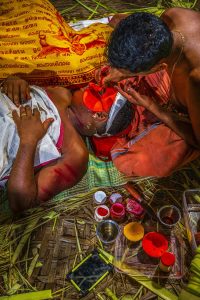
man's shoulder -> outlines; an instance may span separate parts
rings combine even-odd
[[[196,83],[194,84],[200,83],[200,66],[199,66],[195,68],[189,73],[189,79],[192,81],[190,82]]]
[[[188,16],[199,13],[200,12],[197,12],[193,10],[188,8],[178,7],[172,7],[174,8],[169,8],[165,10],[161,16],[161,18],[165,18],[163,17],[168,16],[172,18],[173,20],[173,18],[178,16],[183,17]]]

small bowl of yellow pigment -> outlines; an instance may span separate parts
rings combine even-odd
[[[143,238],[144,234],[144,228],[140,223],[136,222],[130,222],[124,226],[124,230],[123,231],[124,235],[129,241],[136,242],[140,241]]]

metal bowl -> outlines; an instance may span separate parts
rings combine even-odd
[[[111,220],[104,220],[97,225],[96,233],[98,237],[102,242],[106,244],[113,243],[116,239],[119,233],[119,226],[115,221]]]
[[[180,211],[176,206],[172,205],[168,205],[160,208],[157,215],[159,219],[160,222],[167,227],[172,227],[178,223],[180,221],[181,215]]]

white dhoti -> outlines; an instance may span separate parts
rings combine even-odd
[[[40,112],[40,115],[42,122],[48,118],[53,118],[54,122],[50,126],[45,136],[38,143],[35,155],[34,166],[39,167],[47,163],[60,157],[61,155],[57,148],[57,144],[61,137],[61,120],[57,109],[48,96],[44,90],[35,86],[31,86],[31,99],[26,104],[30,105],[31,108],[38,108]],[[8,178],[13,164],[16,157],[19,145],[20,140],[17,131],[17,129],[12,117],[12,111],[16,109],[19,113],[19,108],[17,108],[13,102],[4,94],[0,91],[0,187],[4,186]]]

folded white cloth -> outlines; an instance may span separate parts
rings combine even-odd
[[[54,122],[50,126],[47,133],[39,143],[38,143],[36,151],[35,156],[34,166],[40,166],[60,157],[61,155],[56,146],[57,143],[60,136],[61,120],[57,109],[44,90],[40,88],[35,86],[31,86],[31,99],[26,104],[30,105],[32,109],[37,107],[39,109],[41,116],[41,120],[43,121],[48,118],[53,118]],[[19,109],[15,105],[4,93],[0,92],[0,158],[0,187],[4,186],[8,178],[19,147],[19,138],[16,127],[12,117],[12,111],[16,109],[19,113]]]
[[[100,23],[107,24],[108,24],[110,20],[112,17],[113,16],[109,16],[107,17],[102,18],[98,19],[86,20],[81,20],[74,23],[75,22],[70,22],[69,24],[74,30],[78,31],[91,25],[92,24]]]

